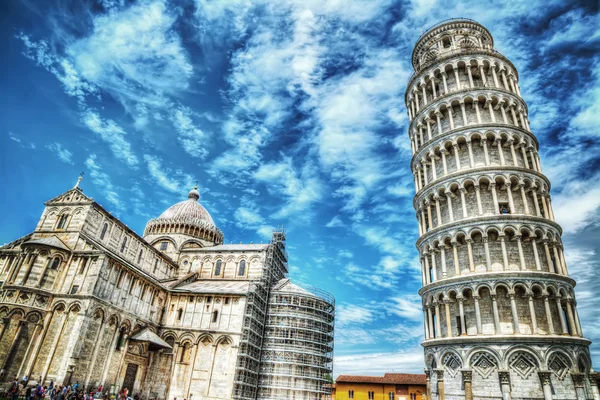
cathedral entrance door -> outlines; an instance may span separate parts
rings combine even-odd
[[[128,395],[131,397],[133,396],[133,390],[138,369],[138,365],[137,364],[129,363],[127,366],[123,383],[121,390],[127,388],[129,393]]]

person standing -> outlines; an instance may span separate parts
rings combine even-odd
[[[19,384],[18,379],[19,378],[15,377],[10,387],[9,392],[10,392],[11,400],[18,400],[19,392]]]
[[[41,400],[43,392],[43,387],[41,383],[42,382],[38,382],[36,388],[34,396],[35,400]]]
[[[25,392],[25,400],[30,400],[31,398],[32,391],[32,387],[31,386],[27,386]]]

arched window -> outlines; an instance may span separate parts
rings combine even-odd
[[[217,276],[221,276],[222,268],[222,260],[218,259],[216,263],[214,275]]]
[[[58,268],[60,264],[60,259],[57,257],[53,259],[50,265],[50,269],[54,270],[58,269]]]
[[[143,254],[143,250],[141,249],[138,256],[137,263],[139,264],[142,258]]]
[[[103,240],[106,234],[108,227],[108,223],[104,223],[101,233],[100,238],[100,240]]]
[[[125,275],[125,271],[123,270],[121,270],[119,274],[119,276],[117,280],[117,288],[121,288],[122,283]]]
[[[62,229],[66,228],[67,218],[68,220],[68,214],[62,214],[59,220],[57,227],[57,229]]]
[[[245,260],[241,260],[239,264],[238,272],[238,276],[245,276],[246,262]]]
[[[159,259],[156,259],[155,262],[154,266],[153,273],[157,273],[156,272],[158,268]]]
[[[451,41],[449,36],[446,36],[442,38],[442,42],[443,48],[449,48],[451,45]]]
[[[126,328],[124,327],[120,329],[119,334],[116,345],[116,350],[119,351],[120,351],[123,344],[123,342],[125,331]]]
[[[123,239],[120,250],[120,252],[124,252],[127,242],[127,237],[126,235]]]
[[[137,280],[135,279],[136,278],[132,279],[129,289],[129,293],[130,295],[133,294],[134,288],[135,288],[135,284]]]
[[[166,241],[162,241],[160,244],[160,250],[162,251],[166,251],[168,247],[168,242]]]
[[[388,395],[389,400],[394,400],[395,398],[395,392],[391,391],[390,391]]]
[[[177,320],[181,320],[182,318],[183,310],[181,307],[179,310],[178,308],[177,316]]]
[[[187,343],[182,346],[182,348],[180,358],[180,363],[188,363],[190,358],[190,345],[191,344]]]
[[[218,312],[216,309],[214,312],[213,310],[212,318],[212,322],[215,323],[217,322],[218,318]]]
[[[169,337],[165,339],[165,342],[172,347],[170,348],[172,349],[166,349],[163,351],[167,354],[172,353],[175,341],[176,340],[172,337]]]

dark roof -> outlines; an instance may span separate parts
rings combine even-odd
[[[368,376],[346,375],[339,375],[335,383],[341,382],[348,383],[370,383],[391,384],[426,385],[426,378],[425,374],[415,374],[393,373],[386,373],[383,377],[379,376]]]

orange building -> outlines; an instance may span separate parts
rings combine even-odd
[[[426,378],[424,374],[416,374],[386,373],[383,377],[371,376],[363,376],[341,375],[337,378],[335,386],[335,400],[344,400],[348,399],[361,400],[423,400],[423,396],[426,392]]]

